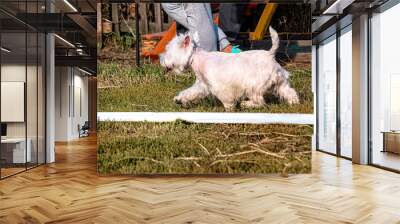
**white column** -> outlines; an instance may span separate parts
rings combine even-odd
[[[46,154],[46,163],[51,163],[55,161],[55,147],[54,143],[55,129],[55,58],[54,47],[55,49],[54,34],[47,34],[46,40],[47,50],[46,54],[47,66],[46,76],[47,90],[46,95],[47,93],[47,104],[46,113],[47,117],[46,119],[47,123],[46,128],[46,135],[47,133],[46,140],[47,145]]]
[[[317,134],[316,132],[316,128],[317,122],[316,124],[318,114],[316,114],[317,110],[317,103],[316,105],[317,98],[316,91],[317,91],[316,87],[317,83],[316,84],[317,78],[316,79],[317,71],[317,48],[314,44],[312,47],[312,88],[314,103],[314,107],[313,105],[314,111],[313,110],[314,118],[314,124],[312,140],[312,150],[316,150],[316,138]]]
[[[352,61],[353,65],[352,70],[353,75],[352,84],[352,93],[353,97],[352,102],[352,159],[354,163],[363,164],[368,164],[368,15],[365,14],[353,19],[352,29],[353,27],[352,42],[352,51],[353,49]]]
[[[46,98],[46,157],[46,163],[51,163],[55,161],[55,146],[54,142],[55,130],[55,43],[54,34],[50,33],[46,37]],[[47,1],[47,12],[54,12],[54,5],[49,1]]]

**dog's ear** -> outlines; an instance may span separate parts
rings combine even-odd
[[[190,35],[186,35],[184,38],[183,42],[182,43],[182,47],[184,48],[188,47],[191,41],[191,39]]]

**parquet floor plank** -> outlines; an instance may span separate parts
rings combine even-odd
[[[372,167],[355,165],[348,161],[318,152],[313,152],[313,174],[294,175],[284,178],[278,175],[208,177],[204,176],[192,177],[141,177],[119,176],[106,177],[96,175],[96,140],[94,136],[67,144],[56,144],[56,163],[43,166],[4,180],[0,181],[0,223],[174,223],[375,223],[400,223],[400,175]]]

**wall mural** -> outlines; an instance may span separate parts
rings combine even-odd
[[[313,129],[313,96],[311,84],[311,10],[309,5],[289,5],[246,3],[241,4],[215,3],[164,3],[158,4],[148,3],[136,8],[136,4],[102,4],[99,35],[98,72],[98,173],[104,174],[226,174],[307,173],[311,172],[311,145]],[[136,63],[138,54],[140,58],[140,67]],[[140,25],[138,30],[134,29],[137,21]],[[139,49],[135,44],[137,40],[141,43]]]

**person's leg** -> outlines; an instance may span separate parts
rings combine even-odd
[[[219,50],[220,50],[224,49],[230,45],[230,44],[229,40],[228,40],[226,35],[221,28],[216,25],[213,23],[214,24],[214,28],[216,32],[217,36],[217,38],[219,46]],[[213,22],[212,10],[211,9],[210,3],[204,3],[204,5],[206,9],[209,19]]]
[[[229,46],[231,46],[231,44],[227,38],[227,37],[223,31],[218,27],[217,26],[218,38],[219,42],[220,50],[222,50]]]
[[[190,26],[188,22],[187,17],[188,17],[184,8],[184,3],[161,3],[162,7],[167,14],[171,17],[178,23],[183,26],[187,29],[190,30]]]
[[[194,40],[197,45],[203,49],[207,51],[217,51],[218,49],[217,40],[217,36],[212,18],[207,11],[209,4],[201,3],[189,3],[185,8],[188,18],[188,22],[191,27],[191,31]]]
[[[219,24],[221,28],[225,33],[228,37],[228,40],[233,40],[237,39],[238,36],[247,19],[246,20],[246,16],[245,12],[247,8],[247,4],[239,3],[225,3],[221,4],[219,16],[220,16],[220,24]]]
[[[213,29],[213,24],[209,17],[205,7],[203,3],[162,3],[162,6],[165,12],[179,24],[187,29],[191,34],[194,42],[200,47],[207,51],[216,51],[217,49],[216,33]]]
[[[185,27],[190,32],[192,36],[194,41],[198,46],[207,51],[214,51],[218,50],[218,44],[217,39],[219,42],[220,48],[223,49],[230,45],[229,41],[227,40],[226,36],[221,29],[217,29],[213,22],[210,4],[208,3],[162,3],[162,7],[167,14],[175,20],[181,25]]]

